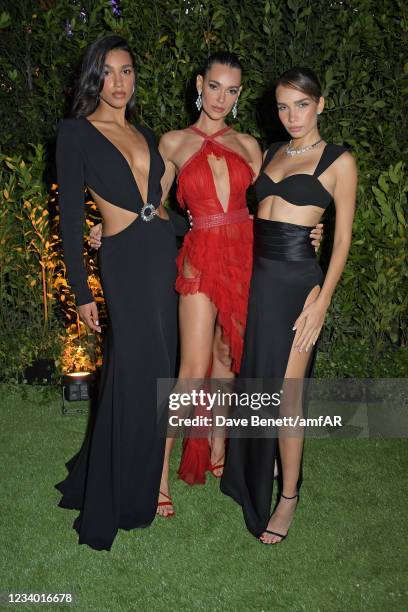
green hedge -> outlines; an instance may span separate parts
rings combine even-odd
[[[404,0],[261,0],[231,0],[227,3],[195,0],[130,0],[113,3],[120,8],[120,16],[114,14],[111,1],[26,0],[18,3],[3,0],[0,16],[0,131],[3,172],[11,179],[6,157],[31,167],[39,188],[36,196],[29,185],[6,201],[8,213],[1,218],[2,251],[9,254],[23,242],[19,212],[23,201],[44,202],[55,179],[53,164],[53,143],[57,122],[67,111],[74,75],[86,46],[100,35],[115,32],[128,38],[138,54],[137,112],[140,121],[150,126],[158,135],[170,129],[183,127],[194,121],[192,83],[197,70],[209,51],[227,48],[239,54],[245,65],[244,86],[234,127],[257,136],[264,146],[281,135],[273,104],[273,81],[282,71],[295,64],[311,66],[321,77],[327,105],[321,119],[321,131],[326,140],[350,146],[359,165],[359,187],[354,239],[347,267],[334,299],[322,340],[318,366],[319,375],[402,375],[407,337],[406,306],[407,268],[406,179],[407,131],[405,100],[408,89],[408,10]],[[0,348],[0,373],[5,371],[5,361],[10,358],[8,339],[28,328],[30,317],[38,317],[37,332],[30,334],[36,351],[25,350],[20,360],[13,354],[14,372],[40,350],[36,335],[48,347],[54,343],[46,338],[58,328],[62,334],[66,320],[54,303],[62,296],[60,290],[48,298],[49,318],[46,326],[40,321],[45,309],[40,295],[30,301],[30,308],[21,308],[21,295],[31,295],[17,257],[8,261],[8,272],[1,275],[1,298],[8,330]],[[37,274],[40,289],[41,271],[37,266],[38,255],[29,250],[26,264]],[[64,275],[58,263],[49,273]],[[332,215],[325,218],[329,239]],[[19,278],[19,299],[12,286]],[[18,345],[25,348],[30,343],[22,338]]]

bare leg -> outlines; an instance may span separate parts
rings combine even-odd
[[[181,361],[179,375],[179,379],[200,379],[205,377],[211,358],[213,348],[214,332],[217,311],[214,305],[205,294],[197,293],[192,295],[180,296],[179,311]],[[169,462],[172,449],[174,445],[174,438],[167,438],[160,490],[169,496]],[[158,514],[166,516],[172,512],[172,506],[158,507]],[[159,495],[159,501],[166,501],[164,497]]]
[[[168,498],[170,494],[169,489],[169,472],[170,458],[175,442],[175,438],[167,438],[166,440],[163,467],[160,486],[160,491],[159,495],[158,502],[168,502],[168,505],[158,506],[157,510],[157,514],[161,516],[166,517],[173,514],[174,510],[171,502]]]
[[[234,379],[234,374],[231,369],[231,365],[232,361],[230,355],[230,348],[222,341],[222,332],[221,327],[217,324],[215,330],[213,349],[213,358],[211,375],[211,379],[230,380]],[[212,432],[211,443],[211,456],[210,461],[213,466],[222,463],[225,455],[225,433],[224,428],[214,427]],[[224,469],[222,467],[213,471],[214,476],[221,477]],[[218,407],[214,414],[223,414],[229,407]]]
[[[269,521],[267,529],[286,536],[291,524],[297,503],[297,485],[299,477],[304,439],[303,432],[299,427],[299,431],[291,431],[298,437],[290,437],[290,433],[281,427],[279,439],[279,447],[282,469],[283,486],[282,494],[287,497],[295,497],[291,499],[281,498],[277,507]],[[284,416],[302,416],[302,398],[303,380],[310,358],[310,353],[304,351],[300,353],[294,347],[302,330],[298,329],[295,336],[289,358],[285,375],[285,379],[297,379],[289,382],[284,389],[282,408]],[[282,541],[281,537],[264,532],[260,539],[267,544],[274,544]],[[308,295],[305,306],[316,299],[320,291],[320,287],[316,285]]]

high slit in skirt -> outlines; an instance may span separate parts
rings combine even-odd
[[[284,379],[295,333],[292,328],[301,311],[310,292],[317,285],[322,286],[323,274],[317,261],[309,236],[312,227],[303,226],[257,218],[254,223],[254,259],[249,298],[247,323],[244,344],[243,359],[239,379],[240,389],[244,378]],[[226,463],[221,483],[221,491],[230,496],[241,505],[247,529],[258,538],[266,528],[270,517],[277,441],[276,436],[265,438],[230,437]],[[313,349],[304,378],[310,377],[315,354]]]

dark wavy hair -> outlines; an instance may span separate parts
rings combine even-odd
[[[104,83],[104,68],[107,54],[113,50],[122,50],[128,52],[131,58],[133,66],[135,66],[135,56],[127,41],[122,37],[114,35],[109,35],[95,41],[87,50],[81,66],[81,70],[74,94],[71,112],[71,116],[77,118],[85,117],[94,112],[99,102],[99,94],[103,87]],[[126,107],[126,117],[130,119],[135,103],[135,95],[133,94]]]
[[[300,91],[311,97],[317,103],[322,94],[321,91],[321,86],[318,78],[314,71],[310,69],[301,67],[293,67],[282,74],[277,81],[276,86],[277,87],[281,85],[285,87],[289,87]]]
[[[226,51],[219,51],[210,54],[207,59],[202,69],[201,73],[204,77],[214,64],[226,65],[230,67],[239,69],[241,72],[241,76],[243,73],[243,66],[239,58],[236,54]]]

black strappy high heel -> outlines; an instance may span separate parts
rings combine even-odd
[[[267,533],[272,535],[276,535],[282,539],[277,542],[265,542],[259,538],[259,540],[262,544],[269,545],[277,544],[283,541],[287,536],[289,532],[289,529],[286,534],[283,534],[266,529],[262,533]],[[291,500],[297,498],[297,501],[296,508],[299,500],[299,493],[297,493],[297,494],[291,497],[286,496],[282,494],[281,495],[284,499]]]

